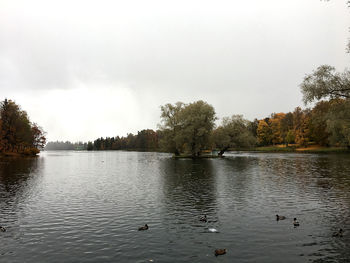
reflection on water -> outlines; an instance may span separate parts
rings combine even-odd
[[[36,182],[39,178],[39,176],[32,177],[31,175],[37,173],[38,166],[43,162],[43,159],[40,160],[36,158],[5,158],[0,160],[0,198],[2,202],[0,204],[0,208],[2,212],[7,211],[16,211],[15,206],[20,203],[23,202],[23,198],[31,194],[31,191],[35,190],[35,186]],[[3,213],[5,215],[7,214]]]
[[[0,204],[1,212],[0,225],[6,226],[8,231],[0,234],[0,262],[151,262],[263,262],[316,262],[350,262],[350,158],[345,155],[275,154],[232,153],[222,159],[188,160],[173,160],[168,154],[128,152],[47,152],[35,159],[4,159],[0,161]],[[332,233],[341,227],[346,231],[343,238],[332,238]],[[213,252],[217,248],[227,248],[227,255],[216,258]],[[278,222],[274,219],[276,214],[284,215],[288,219]],[[291,221],[296,216],[301,226],[294,229]],[[207,214],[208,222],[199,222],[199,216]],[[151,227],[146,231],[136,231],[146,223]],[[210,232],[213,227],[219,232]]]
[[[38,165],[38,158],[5,158],[0,160],[0,182],[2,186],[6,192],[11,192],[22,185],[28,178],[30,173],[36,169]],[[3,193],[3,191],[0,192]]]
[[[210,209],[215,207],[215,175],[212,166],[212,162],[209,160],[179,160],[175,161],[172,159],[167,159],[160,163],[160,169],[162,173],[162,177],[164,197],[164,202],[168,207],[172,211],[176,210],[181,215],[188,213],[191,215],[202,215]]]

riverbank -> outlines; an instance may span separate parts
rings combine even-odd
[[[349,149],[345,147],[324,147],[316,145],[314,145],[306,147],[300,147],[290,146],[292,147],[281,146],[277,145],[279,146],[273,146],[257,147],[252,149],[246,150],[241,150],[239,151],[266,152],[276,152],[281,153],[286,152],[286,153],[290,152],[299,153],[350,153]]]
[[[38,155],[40,151],[29,151],[21,153],[13,152],[0,152],[0,157],[4,157],[4,158],[8,157],[13,158],[30,157],[34,157],[38,156]]]

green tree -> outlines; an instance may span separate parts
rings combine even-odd
[[[336,72],[334,67],[327,65],[322,65],[316,69],[313,73],[305,76],[303,81],[300,86],[303,94],[303,99],[305,103],[311,102],[315,100],[319,100],[324,98],[328,98],[332,99],[337,98],[350,98],[350,71],[346,70],[342,73]]]
[[[337,100],[332,102],[331,108],[327,116],[327,130],[330,134],[329,139],[331,145],[340,146],[345,146],[350,148],[350,100]]]
[[[164,150],[172,152],[176,155],[179,155],[182,149],[181,137],[180,132],[182,128],[182,124],[180,118],[180,113],[183,109],[185,105],[181,102],[178,102],[173,105],[169,103],[161,107],[161,119],[160,130],[162,131],[162,135],[161,146]]]
[[[214,107],[205,102],[200,100],[186,105],[180,112],[179,117],[180,115],[181,130],[178,139],[179,143],[184,142],[186,150],[190,152],[192,156],[199,156],[203,150],[209,146],[209,142],[210,136],[215,125],[215,120],[216,120]]]
[[[329,145],[329,138],[330,134],[329,131],[329,127],[327,127],[327,119],[329,118],[329,114],[332,106],[332,103],[329,101],[319,101],[311,111],[310,122],[310,134],[311,140],[320,145],[325,146]]]
[[[285,145],[288,146],[288,144],[294,142],[294,136],[292,140],[289,140],[292,138],[291,135],[290,131],[293,130],[293,114],[290,112],[288,112],[281,121],[280,126],[281,131],[281,135],[283,139],[283,142],[287,144]],[[289,135],[288,139],[287,140],[288,133]]]
[[[178,155],[182,152],[188,152],[193,156],[199,156],[204,149],[209,146],[210,136],[215,124],[216,117],[214,108],[202,100],[188,104],[184,104],[181,102],[176,103],[175,105],[167,104],[161,107],[161,123],[160,127],[162,131],[162,145],[167,145],[167,148],[176,155]]]
[[[295,142],[295,135],[293,130],[289,130],[287,133],[285,140],[286,142],[286,146],[289,146],[287,145]]]
[[[213,133],[213,138],[215,145],[219,150],[218,155],[222,156],[227,149],[232,148],[250,147],[256,144],[256,140],[251,130],[251,123],[247,120],[244,119],[242,115],[232,115],[234,116],[222,118],[222,125],[217,128]]]

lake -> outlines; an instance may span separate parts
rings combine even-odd
[[[0,159],[0,225],[6,227],[7,232],[0,232],[0,262],[201,262],[350,262],[350,155],[238,153],[228,153],[226,158],[193,160],[189,159],[172,159],[170,154],[160,153],[109,151],[89,152],[52,151],[41,153],[39,157],[31,159]],[[214,252],[215,248],[227,248],[227,254],[215,257]],[[340,227],[345,230],[343,238],[331,237]],[[150,229],[138,232],[138,227],[147,223]],[[295,228],[291,222],[295,216],[301,225]],[[287,216],[286,220],[276,221],[276,214]],[[206,213],[208,222],[202,222],[198,219]]]

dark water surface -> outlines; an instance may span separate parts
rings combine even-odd
[[[36,159],[0,159],[0,225],[7,227],[7,232],[0,232],[0,262],[267,262],[350,262],[350,155],[340,155],[233,153],[223,159],[187,160],[174,160],[167,154],[111,151],[107,152],[44,152]],[[344,237],[335,239],[331,234],[340,227],[345,230]],[[214,257],[215,248],[227,248],[227,255]],[[276,222],[275,217],[276,213],[287,216],[286,220]],[[297,217],[301,227],[293,228],[292,217]],[[199,222],[199,215],[207,214],[209,222]],[[146,231],[136,231],[146,223],[151,227]],[[209,232],[209,228],[217,229],[218,233]]]

